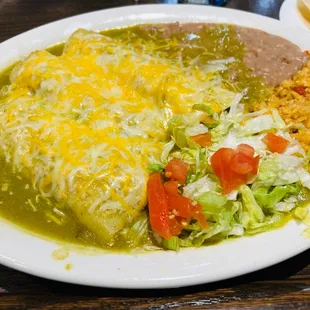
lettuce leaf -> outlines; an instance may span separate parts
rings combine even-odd
[[[178,251],[180,247],[180,241],[178,237],[174,236],[172,237],[168,240],[163,239],[162,244],[162,246],[166,249],[172,250],[174,251]]]
[[[295,196],[291,196],[282,201],[278,202],[275,206],[275,208],[277,211],[284,212],[290,212],[291,210],[295,208],[297,202],[297,198]]]
[[[202,212],[208,216],[208,215],[216,213],[218,214],[223,206],[227,203],[227,197],[219,193],[212,191],[208,191],[210,192],[206,192],[197,198],[196,197],[196,201],[203,207]]]
[[[266,131],[277,127],[277,126],[273,119],[272,115],[268,114],[269,115],[264,115],[258,116],[254,118],[249,119],[246,123],[243,129],[249,135],[262,132],[262,131]]]
[[[211,180],[208,176],[204,176],[204,177],[200,179],[195,182],[187,184],[183,189],[183,196],[194,200],[199,197],[204,193],[211,191],[215,191],[217,186],[215,182]]]
[[[297,174],[300,179],[301,182],[303,186],[308,188],[309,190],[310,188],[310,173],[305,170],[304,168],[300,167],[297,170]]]
[[[275,228],[279,227],[281,223],[281,215],[277,213],[274,214],[274,215],[266,217],[264,221],[260,223],[252,223],[250,227],[245,231],[245,235],[252,235],[268,231]]]
[[[150,164],[149,164],[147,168],[148,168],[149,171],[156,172],[162,172],[164,170],[165,166],[163,164],[159,163],[152,163]]]
[[[254,190],[253,191],[254,196],[259,205],[264,208],[271,209],[275,208],[276,204],[281,202],[287,195],[298,195],[298,194],[301,189],[301,187],[300,183],[294,183],[296,184],[287,185],[272,187],[273,188],[267,187],[260,187]]]
[[[208,128],[204,125],[200,123],[199,114],[195,114],[189,118],[185,118],[184,116],[180,115],[175,115],[168,123],[168,132],[174,139],[176,145],[181,149],[189,147],[196,148],[197,146],[191,138],[193,136],[204,133],[208,132]]]
[[[175,146],[175,142],[172,140],[166,144],[165,145],[162,152],[161,157],[161,161],[164,165],[165,164],[168,162],[168,158],[171,151],[174,147]]]
[[[220,148],[224,147],[236,149],[238,145],[243,144],[247,144],[253,147],[256,151],[257,152],[259,152],[266,149],[266,145],[261,141],[263,137],[259,135],[255,136],[245,136],[247,137],[242,136],[241,132],[236,130],[231,130],[224,138],[223,140],[216,144],[213,144],[210,148],[210,150],[215,151],[219,149]]]
[[[234,225],[229,233],[229,236],[243,236],[244,234],[244,229],[242,225],[237,223],[235,224]]]
[[[234,216],[238,210],[239,205],[234,203],[228,203],[222,208],[218,214],[213,214],[212,217],[213,222],[210,222],[207,229],[200,232],[194,231],[191,236],[192,238],[192,244],[199,247],[206,241],[213,242],[223,240],[227,238],[235,225]]]
[[[292,184],[298,182],[300,179],[297,173],[297,169],[302,163],[302,159],[295,156],[291,156],[278,154],[274,154],[270,156],[262,159],[260,164],[258,176],[253,185],[253,188],[261,187],[261,186],[265,187],[272,186]]]
[[[120,235],[123,239],[130,247],[134,248],[142,244],[148,237],[149,222],[148,219],[146,212],[143,212],[133,223],[131,226],[124,229],[120,232]]]
[[[243,227],[247,229],[255,224],[260,223],[264,221],[265,216],[261,208],[258,203],[257,203],[253,194],[251,190],[248,186],[244,185],[240,186],[240,191],[242,199],[242,212],[239,212],[239,218],[240,222],[243,226]]]

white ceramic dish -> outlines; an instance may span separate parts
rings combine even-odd
[[[42,239],[25,232],[11,224],[1,220],[0,227],[0,263],[18,270],[46,278],[73,283],[97,286],[120,288],[164,288],[185,286],[216,281],[244,274],[278,263],[310,248],[310,240],[304,239],[301,234],[303,226],[293,222],[278,230],[251,237],[246,237],[205,248],[182,250],[178,253],[170,252],[155,252],[147,254],[133,255],[102,252],[96,255],[89,255],[70,250],[70,254],[65,260],[57,261],[51,257],[52,252],[61,246],[54,242]],[[36,49],[43,48],[64,40],[78,27],[101,30],[107,28],[125,26],[140,23],[152,23],[177,21],[184,22],[206,21],[231,23],[258,28],[274,34],[282,36],[297,44],[303,49],[310,49],[310,34],[306,31],[296,31],[286,27],[278,21],[269,18],[234,10],[204,6],[185,6],[150,5],[126,7],[101,11],[82,15],[55,22],[30,31],[9,40],[0,45],[0,68],[4,68],[26,54]],[[69,263],[73,265],[71,270],[66,270],[65,265]]]
[[[310,24],[302,15],[299,11],[297,7],[297,0],[285,0],[281,7],[279,16],[280,20],[288,26],[291,26],[300,27],[307,30],[310,30]]]

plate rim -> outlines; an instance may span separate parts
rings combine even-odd
[[[310,30],[310,24],[301,14],[298,10],[297,5],[297,0],[285,0],[282,4],[280,8],[279,15],[279,20],[284,23],[294,23],[294,27],[298,27],[299,29],[301,28],[308,31]]]
[[[208,278],[208,261],[194,267],[197,274],[191,274],[187,271],[181,276],[172,276],[167,270],[157,279],[155,273],[147,279],[141,275],[137,277],[129,273],[126,279],[116,271],[115,279],[111,273],[108,278],[96,278],[95,273],[91,279],[88,274],[74,271],[66,271],[63,265],[71,261],[76,261],[77,266],[83,265],[83,255],[81,263],[78,254],[74,254],[66,260],[54,262],[56,267],[47,270],[44,268],[50,268],[49,264],[36,267],[28,261],[20,258],[21,251],[8,249],[7,241],[1,235],[5,230],[11,233],[10,237],[12,242],[28,242],[42,247],[42,251],[48,251],[59,248],[57,243],[41,239],[19,231],[14,225],[5,223],[1,220],[0,229],[0,263],[6,266],[26,273],[45,278],[69,283],[102,287],[139,289],[170,288],[208,283],[227,279],[265,268],[297,255],[310,248],[310,241],[301,240],[301,236],[296,237],[296,244],[288,251],[281,252],[283,248],[279,247],[281,255],[264,258],[261,263],[249,264],[245,267],[224,272],[220,271],[218,275],[214,274]],[[90,21],[92,17],[99,15],[119,14],[119,19],[114,19],[114,23],[129,23],[135,24],[139,22],[153,21],[157,18],[169,22],[171,18],[179,16],[189,21],[212,21],[237,20],[241,17],[241,22],[235,24],[261,29],[267,27],[254,25],[258,20],[273,25],[269,33],[277,34],[293,27],[285,27],[278,21],[271,18],[229,8],[203,7],[195,5],[178,5],[168,6],[164,4],[150,4],[148,5],[128,6],[101,10],[70,17],[49,23],[30,30],[5,41],[0,44],[0,55],[6,52],[9,56],[0,58],[0,68],[4,68],[21,56],[26,54],[27,48],[30,52],[35,47],[41,48],[50,46],[51,38],[46,39],[36,38],[37,35],[60,25],[73,23],[73,27],[69,25],[63,30],[62,38],[67,37],[79,24],[78,20],[89,20],[89,24],[92,29],[99,29],[92,26]],[[137,256],[118,254],[105,254],[104,259],[113,265],[113,259],[118,259],[125,264],[129,261],[134,267],[143,262],[147,271],[154,262],[152,258],[173,260],[177,258],[185,266],[188,258],[195,259],[197,250],[201,255],[212,254],[210,248],[220,253],[224,248],[230,249],[232,244],[237,241],[228,241],[216,246],[197,249],[184,249],[179,253],[161,252],[146,254],[150,260],[138,255],[137,264],[135,260]],[[290,231],[301,232],[302,225],[290,223],[288,225],[278,230],[251,237],[263,244],[262,236],[267,236],[282,239],[282,234],[289,236]],[[241,246],[250,246],[248,236],[238,239]],[[295,44],[298,40],[300,48],[306,48],[302,41],[292,35],[287,34]],[[26,47],[21,43],[28,38],[32,38],[30,44]],[[305,31],[299,37],[310,36],[309,32]],[[37,253],[39,258],[47,258],[46,254]],[[54,44],[62,40],[59,35],[59,40],[54,40]],[[200,267],[205,271],[199,273]],[[272,245],[268,245],[268,249],[272,249]],[[22,55],[20,50],[26,51]],[[92,259],[85,259],[90,263]],[[190,265],[185,267],[191,269]],[[56,36],[52,34],[52,39]],[[93,259],[97,264],[97,259]]]

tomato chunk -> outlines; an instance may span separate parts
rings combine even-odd
[[[207,226],[207,221],[201,210],[201,207],[188,198],[178,193],[178,183],[175,181],[169,181],[164,184],[160,173],[156,173],[151,175],[148,181],[147,186],[148,206],[151,226],[153,231],[163,238],[168,240],[173,236],[179,235],[184,227],[189,223],[192,218],[196,219],[203,229]]]
[[[286,149],[288,146],[290,142],[284,138],[280,136],[276,135],[272,133],[268,133],[263,139],[264,143],[267,145],[268,149],[272,152],[283,153]]]
[[[228,173],[222,180],[220,179],[224,192],[224,194],[228,194],[232,191],[239,187],[241,185],[246,184],[247,180],[247,175],[245,174],[240,174],[235,172],[231,170],[228,170]]]
[[[196,143],[203,147],[210,146],[211,144],[211,134],[209,133],[205,133],[203,134],[199,134],[191,137],[192,140]]]
[[[202,212],[202,208],[198,203],[193,209],[194,214],[193,216],[197,221],[203,229],[208,227],[208,224],[206,218]]]
[[[249,157],[253,157],[255,152],[253,147],[249,145],[245,144],[241,144],[237,146],[237,151]]]
[[[229,148],[221,148],[213,154],[210,159],[211,165],[215,173],[220,179],[224,179],[226,174],[228,174],[229,170],[229,164],[235,152],[233,149]]]
[[[178,231],[179,227],[175,222],[175,219],[181,226],[181,230],[183,229],[183,225],[187,225],[191,220],[193,218],[197,220],[203,229],[207,226],[207,222],[205,216],[203,215],[201,206],[197,203],[186,197],[181,195],[178,191],[178,185],[176,181],[169,181],[164,184],[164,186],[166,193],[167,200],[169,211],[170,234],[175,235],[175,231]]]
[[[165,176],[174,180],[178,181],[182,183],[185,183],[189,169],[189,166],[185,163],[179,159],[175,158],[173,158],[173,159],[169,161],[165,168]]]
[[[167,194],[178,194],[178,183],[175,181],[171,181],[173,180],[169,181],[165,183],[164,182],[164,187]]]
[[[241,180],[243,182],[243,177],[240,181],[239,175],[230,169],[230,163],[232,158],[236,153],[236,151],[232,149],[228,148],[221,148],[216,152],[212,155],[210,159],[211,165],[215,173],[219,178],[225,194],[230,192],[238,186],[242,184],[242,183],[240,184]]]
[[[200,205],[185,197],[179,194],[167,194],[167,199],[169,208],[171,211],[171,216],[177,218],[179,222],[181,225],[185,223],[185,225],[190,222],[192,218],[196,219],[202,228],[206,228],[207,226],[207,222],[206,218],[202,212],[202,209]]]
[[[160,173],[156,173],[151,175],[148,181],[147,186],[148,206],[151,226],[154,231],[164,239],[169,239],[171,236],[169,225],[169,209],[165,191]]]
[[[182,223],[181,225],[181,220],[175,216],[170,218],[169,217],[169,222],[170,232],[172,236],[178,236],[181,232],[183,228]]]
[[[258,170],[259,160],[259,156],[254,157],[254,150],[251,146],[244,144],[240,144],[236,150],[228,148],[222,148],[217,151],[212,155],[210,159],[211,165],[215,173],[219,179],[222,187],[223,187],[224,194],[227,194],[241,185],[247,183],[249,176],[257,174]]]
[[[240,152],[237,152],[232,158],[230,162],[229,168],[235,172],[236,172],[240,174],[247,174],[251,172],[252,170],[253,161],[252,158]]]
[[[167,198],[169,209],[177,213],[175,215],[188,219],[193,215],[193,211],[191,211],[192,207],[192,201],[189,199],[179,194],[167,194]]]
[[[297,92],[299,95],[304,96],[306,93],[306,88],[303,86],[295,86],[297,87],[293,87],[293,91]]]

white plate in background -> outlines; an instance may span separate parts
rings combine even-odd
[[[281,22],[285,23],[286,26],[299,27],[304,28],[302,29],[310,30],[310,24],[302,15],[299,11],[298,7],[297,6],[297,0],[285,0],[282,5],[280,10],[279,17]]]
[[[177,253],[165,251],[143,254],[122,254],[100,251],[96,254],[90,255],[78,251],[70,250],[69,256],[63,260],[56,260],[52,258],[52,252],[61,247],[56,242],[42,239],[31,234],[7,222],[0,220],[0,263],[9,267],[41,277],[72,283],[115,288],[159,288],[178,287],[198,284],[221,280],[237,276],[267,267],[282,261],[300,253],[310,248],[310,240],[304,239],[301,234],[303,225],[292,222],[280,229],[251,237],[245,237],[213,246],[194,249],[184,249]],[[174,22],[225,22],[262,29],[270,33],[282,36],[298,45],[303,49],[310,49],[310,33],[302,30],[298,31],[287,27],[277,20],[253,14],[235,10],[205,6],[176,5],[172,6],[162,5],[145,5],[119,8],[95,12],[66,19],[43,26],[27,32],[0,44],[0,69],[3,69],[31,51],[47,47],[68,38],[73,31],[80,27],[97,30],[143,23]],[[71,263],[72,269],[68,270],[64,267]]]

